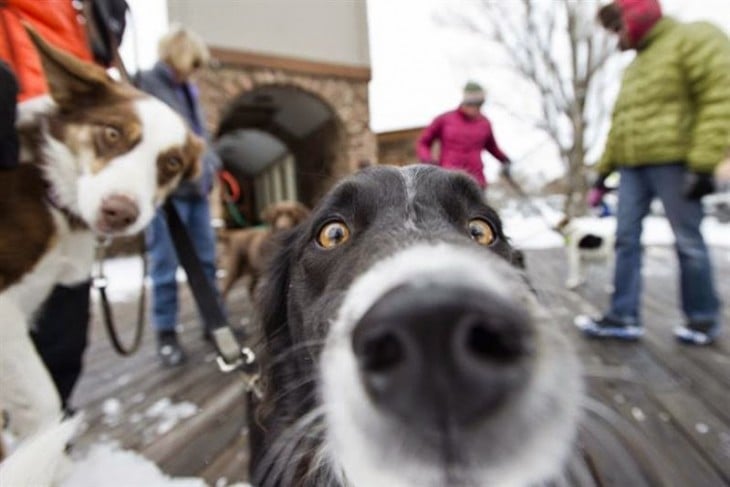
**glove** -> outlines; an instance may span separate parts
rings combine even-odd
[[[510,160],[507,160],[502,163],[501,174],[501,176],[507,179],[512,179],[511,171],[511,167],[512,163]]]
[[[608,189],[605,185],[606,176],[601,174],[595,182],[592,187],[589,191],[586,198],[588,205],[593,208],[598,207],[601,203],[605,195],[608,191]]]
[[[714,190],[714,182],[711,174],[687,172],[684,179],[683,195],[688,199],[693,200],[697,200],[708,194],[712,193]]]
[[[601,203],[607,191],[605,188],[600,188],[594,187],[589,190],[587,197],[587,202],[589,206],[593,208],[598,207]]]

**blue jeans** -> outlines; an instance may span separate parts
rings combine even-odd
[[[152,322],[156,331],[173,331],[177,325],[178,313],[178,303],[176,273],[178,266],[178,259],[168,229],[163,210],[159,208],[152,222],[145,232],[150,265],[150,274],[153,286],[152,305]],[[215,237],[210,221],[209,202],[204,198],[173,198],[173,203],[186,227],[204,270],[214,288],[217,289],[215,277]]]
[[[641,265],[642,255],[641,235],[643,218],[648,214],[652,199],[658,196],[664,207],[665,213],[675,237],[675,245],[679,261],[682,310],[689,321],[718,321],[720,304],[714,288],[709,254],[700,230],[703,213],[701,202],[697,200],[688,200],[681,194],[686,170],[684,164],[664,164],[622,169],[618,197],[616,241],[616,263],[614,281],[614,290],[608,315],[627,324],[640,324]]]

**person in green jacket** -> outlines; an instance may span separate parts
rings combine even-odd
[[[636,57],[624,73],[620,92],[613,111],[611,127],[603,156],[597,166],[599,177],[588,195],[588,204],[597,205],[606,191],[604,180],[615,169],[621,173],[618,195],[614,289],[609,310],[601,317],[576,319],[576,324],[588,336],[637,340],[643,333],[640,316],[642,219],[648,214],[652,198],[659,197],[675,237],[680,267],[681,306],[687,321],[675,328],[675,336],[680,342],[698,345],[710,344],[720,332],[720,303],[714,287],[710,257],[700,230],[703,213],[700,198],[713,191],[712,171],[730,149],[730,40],[720,29],[707,22],[683,23],[662,15],[658,0],[616,0],[600,9],[598,19],[604,27],[618,35],[620,49],[636,49]]]

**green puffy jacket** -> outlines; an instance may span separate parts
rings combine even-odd
[[[625,71],[620,92],[614,108],[611,127],[604,153],[597,167],[599,173],[605,175],[619,167],[630,167],[679,161],[685,161],[693,172],[709,173],[725,157],[730,147],[730,39],[716,27],[706,22],[684,23],[665,17],[654,26],[644,39],[635,59]]]

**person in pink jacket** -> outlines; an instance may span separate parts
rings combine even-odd
[[[456,110],[450,111],[436,117],[430,125],[424,129],[417,141],[416,148],[417,157],[421,162],[435,164],[447,169],[465,171],[477,181],[482,188],[486,188],[487,182],[484,176],[481,151],[485,149],[503,164],[503,174],[509,175],[510,159],[498,146],[489,120],[481,113],[480,109],[485,99],[485,93],[480,85],[470,81],[465,85],[462,102]],[[435,140],[440,141],[440,156],[438,161],[434,160],[431,149]]]

